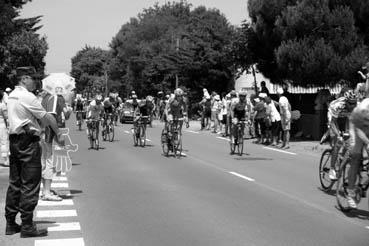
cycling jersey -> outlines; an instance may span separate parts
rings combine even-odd
[[[104,112],[104,107],[102,103],[101,102],[98,104],[97,105],[96,100],[92,100],[88,108],[88,111],[87,118],[96,120],[100,118]]]
[[[346,99],[345,97],[341,97],[333,101],[329,104],[328,113],[328,119],[335,118],[345,118],[349,116],[350,114],[346,106]]]
[[[135,115],[136,116],[140,115],[143,116],[149,116],[150,110],[147,104],[144,105],[140,106],[139,105],[136,109],[134,113]]]
[[[75,107],[76,111],[83,111],[84,107],[83,101],[81,99],[77,99],[75,103]]]
[[[246,119],[246,110],[247,104],[246,100],[242,102],[240,101],[232,105],[233,118],[237,118],[240,122],[242,119],[242,121]]]
[[[166,111],[168,116],[172,116],[174,118],[182,118],[182,117],[187,115],[187,106],[183,100],[179,100],[175,98],[172,99],[171,98],[167,104],[166,109]]]

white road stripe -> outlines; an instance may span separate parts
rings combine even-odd
[[[38,210],[40,211],[36,211],[36,217],[40,218],[44,218],[48,217],[50,218],[63,217],[73,217],[77,216],[77,214],[76,210]]]
[[[128,131],[124,131],[126,134],[130,134],[130,132]]]
[[[72,238],[70,239],[57,239],[39,240],[35,240],[35,246],[63,246],[67,245],[70,246],[84,246],[85,244],[83,238]]]
[[[56,182],[61,181],[67,181],[67,177],[56,176],[56,178],[55,176],[52,180],[53,182],[56,181]]]
[[[364,227],[367,229],[369,229],[369,226]]]
[[[146,141],[151,142],[151,140],[150,139],[146,139]]]
[[[65,199],[61,201],[45,201],[41,200],[38,202],[38,206],[73,206],[74,204],[72,199]]]
[[[256,181],[255,180],[255,179],[250,178],[235,172],[228,172],[231,174],[246,180],[252,182]]]
[[[225,141],[230,141],[230,139],[222,137],[217,137],[218,139],[227,140]]]
[[[185,130],[185,131],[190,133],[199,134],[199,132],[190,130]]]
[[[293,155],[298,155],[295,153],[286,151],[273,148],[268,147],[264,147],[264,149],[268,149],[274,151],[283,153]]]
[[[50,232],[51,231],[77,231],[81,230],[81,228],[79,222],[72,222],[68,223],[62,223],[48,224],[47,230]]]

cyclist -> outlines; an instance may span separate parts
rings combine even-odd
[[[148,107],[149,111],[149,123],[150,127],[152,127],[152,123],[154,115],[155,109],[156,111],[156,106],[154,102],[154,98],[150,95],[146,97],[146,103]]]
[[[81,94],[77,94],[74,102],[74,106],[76,114],[77,127],[79,121],[82,121],[82,114],[84,110],[85,102],[85,101]]]
[[[173,123],[173,120],[180,118],[184,118],[184,121],[187,122],[187,106],[184,100],[183,99],[183,90],[179,88],[177,88],[174,92],[174,97],[169,98],[169,100],[166,106],[165,112],[166,116],[165,128],[168,133],[168,126]],[[181,125],[180,128],[182,127]]]
[[[102,103],[102,96],[98,94],[95,97],[95,99],[91,101],[87,109],[87,119],[91,121],[88,123],[87,132],[89,137],[90,135],[90,128],[92,121],[91,123],[92,120],[96,121],[100,120],[103,116],[104,112],[104,107]],[[97,132],[96,136],[98,136],[99,130],[99,124],[97,124]]]
[[[142,117],[149,117],[150,115],[150,108],[149,104],[147,100],[141,100],[136,108],[134,112],[134,119],[133,123],[134,131],[137,132],[139,132],[135,130],[137,130],[138,122],[141,118]],[[147,122],[145,120],[144,125],[145,131],[146,129],[146,124]]]
[[[339,150],[339,145],[338,147],[337,142],[342,141],[341,132],[347,132],[348,128],[348,119],[352,111],[357,104],[357,97],[355,93],[351,90],[347,90],[343,95],[329,104],[328,113],[328,123],[330,131],[330,136],[332,140],[333,145],[330,170],[328,175],[331,180],[336,180],[337,178],[336,172],[335,168]]]
[[[246,94],[248,94],[244,91],[240,91],[238,95],[239,96],[238,100],[234,102],[231,106],[230,115],[232,124],[231,131],[231,139],[232,143],[235,143],[235,136],[237,133],[237,129],[236,125],[241,121],[245,121],[246,119],[246,109],[247,105]],[[244,128],[244,124],[242,127]]]
[[[135,111],[138,106],[139,102],[137,98],[137,95],[136,94],[132,94],[131,99],[132,97],[132,103],[133,111]]]

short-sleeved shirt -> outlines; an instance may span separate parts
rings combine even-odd
[[[345,118],[349,116],[350,114],[350,113],[346,106],[346,99],[345,97],[341,97],[333,101],[329,104],[328,113],[328,118],[332,117],[337,118]]]
[[[254,111],[258,113],[256,113],[255,119],[262,119],[266,118],[267,114],[266,113],[266,106],[264,102],[263,101],[259,101],[261,102],[256,103],[254,107]]]
[[[290,119],[291,117],[291,107],[289,102],[286,96],[281,96],[279,100],[280,112],[281,117],[282,117],[286,119]]]
[[[65,123],[63,119],[63,112],[65,107],[66,107],[64,98],[62,96],[58,96],[49,94],[47,94],[43,99],[41,104],[47,112],[53,115],[54,115],[55,118],[58,125],[58,127],[63,128],[65,127]]]
[[[88,113],[89,111],[88,118],[90,118],[96,120],[100,118],[104,111],[104,107],[102,103],[98,104],[97,104],[95,100],[92,100],[89,106]]]
[[[20,86],[16,86],[14,90],[10,94],[8,98],[8,102],[7,106],[9,114],[8,116],[9,124],[9,134],[17,134],[26,133],[24,128],[27,124],[30,131],[32,131],[37,135],[41,135],[41,128],[38,120],[42,119],[47,113],[35,95],[30,92],[25,88]]]

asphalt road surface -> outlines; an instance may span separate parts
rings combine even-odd
[[[228,140],[207,132],[200,132],[196,123],[183,131],[184,156],[177,158],[163,156],[160,143],[161,123],[155,122],[154,127],[147,129],[147,147],[134,147],[129,124],[119,125],[116,129],[116,142],[102,142],[100,151],[88,150],[88,143],[85,131],[77,131],[75,126],[70,126],[72,142],[79,144],[79,151],[72,155],[74,164],[72,171],[54,182],[54,189],[63,194],[65,199],[63,203],[39,204],[35,216],[39,226],[49,228],[49,236],[44,238],[20,239],[19,234],[12,236],[0,235],[0,245],[42,246],[47,245],[78,245],[98,246],[102,245],[149,246],[209,246],[318,245],[367,246],[369,242],[368,200],[364,198],[357,213],[344,214],[336,208],[335,195],[322,192],[319,188],[318,169],[319,153],[292,148],[286,152],[246,142],[245,153],[242,157],[229,154]],[[1,197],[1,207],[3,208],[7,181],[4,167],[0,171]],[[2,219],[0,230],[4,231],[4,219]]]

